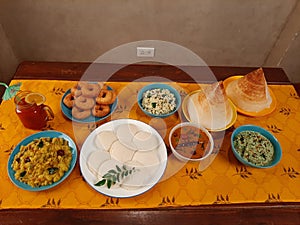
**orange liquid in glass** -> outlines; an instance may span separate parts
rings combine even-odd
[[[34,103],[35,104],[30,104],[26,102],[25,101],[25,97],[19,100],[16,106],[16,112],[19,118],[22,122],[25,127],[31,129],[37,130],[41,129],[46,126],[47,122],[47,113],[44,109],[44,104],[38,105]]]

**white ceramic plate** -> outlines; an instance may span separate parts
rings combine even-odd
[[[157,184],[163,175],[165,171],[167,164],[167,152],[166,147],[163,140],[157,131],[149,125],[139,121],[130,119],[120,119],[118,120],[111,121],[100,126],[91,133],[87,138],[84,143],[80,152],[80,157],[79,161],[82,174],[87,183],[94,189],[99,192],[105,195],[112,197],[123,198],[136,196],[145,192],[152,188],[156,184]],[[147,167],[147,169],[141,171],[149,171],[141,175],[147,180],[147,184],[136,186],[133,188],[127,188],[120,185],[113,185],[110,189],[106,185],[100,186],[94,186],[100,180],[89,168],[87,164],[88,158],[92,152],[97,151],[105,151],[98,148],[95,143],[95,138],[100,132],[105,131],[113,131],[115,132],[118,126],[123,124],[131,124],[136,126],[142,130],[150,131],[159,140],[159,144],[156,151],[160,160],[159,163],[154,166]],[[109,169],[115,169],[114,167]]]

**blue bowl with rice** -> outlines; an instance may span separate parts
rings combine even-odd
[[[137,101],[140,108],[145,114],[152,117],[165,118],[170,116],[177,112],[181,104],[181,97],[177,90],[171,86],[166,84],[160,83],[153,83],[155,84],[150,84],[144,87],[138,92]]]
[[[236,158],[242,163],[247,166],[258,168],[270,168],[276,165],[280,162],[282,155],[282,150],[280,144],[276,138],[268,131],[261,127],[249,124],[241,126],[235,129],[231,137],[231,144],[232,150]]]

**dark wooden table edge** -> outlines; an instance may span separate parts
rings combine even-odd
[[[58,62],[28,61],[24,61],[19,64],[14,75],[13,79],[37,79],[35,78],[53,80],[57,79],[64,80],[79,80],[88,68],[94,67],[97,68],[97,65],[90,62]],[[109,81],[125,81],[128,79],[128,75],[132,77],[132,79],[137,79],[136,75],[132,75],[132,71],[141,70],[143,74],[141,75],[151,75],[152,73],[147,74],[143,68],[150,65],[144,64],[136,64],[130,65],[112,64],[106,63],[108,64],[97,64],[103,66],[106,72],[108,67],[117,68],[116,76],[112,75],[109,79]],[[300,97],[300,82],[292,83],[282,68],[272,67],[263,67],[267,80],[269,84],[292,84]],[[222,66],[209,66],[209,68],[216,77],[217,80],[223,80],[230,76],[245,74],[254,70],[258,67],[244,67]],[[208,67],[186,66],[178,66],[176,77],[178,82],[196,82],[188,76],[182,76],[186,72],[190,72],[192,73],[199,68],[203,68],[199,71],[206,71]],[[155,69],[153,73],[164,73],[166,70],[158,68],[165,68],[172,67],[172,65],[155,65],[151,64],[150,66]],[[209,82],[210,77],[204,77],[202,80],[200,78],[197,82]],[[121,72],[125,67],[128,71],[127,73]],[[179,70],[184,70],[184,72],[180,72]],[[170,74],[168,78],[172,78]]]
[[[140,209],[51,209],[46,208],[42,209],[6,209],[0,210],[0,216],[2,224],[53,224],[54,220],[58,224],[93,224],[98,223],[119,225],[120,224],[149,224],[153,225],[160,224],[169,224],[174,222],[182,225],[186,224],[190,225],[199,224],[207,225],[230,224],[236,224],[279,225],[300,224],[300,205],[295,203],[285,203],[268,203],[267,208],[258,203],[237,204],[215,205],[194,206],[180,207]]]
[[[298,83],[299,82],[295,83],[292,83],[292,84],[294,87],[299,97],[300,95],[300,82]]]

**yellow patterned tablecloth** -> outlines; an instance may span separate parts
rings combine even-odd
[[[97,192],[86,183],[81,175],[78,163],[69,177],[59,185],[49,190],[38,192],[29,192],[16,187],[10,180],[7,173],[7,163],[10,153],[21,140],[37,131],[30,130],[23,127],[14,111],[14,104],[12,100],[2,102],[0,109],[0,209],[17,208],[77,208],[81,209],[132,208],[175,207],[181,206],[261,202],[300,202],[300,99],[292,85],[269,85],[277,98],[277,106],[274,112],[267,116],[257,118],[244,116],[239,114],[236,123],[226,133],[224,139],[217,140],[219,134],[215,134],[217,147],[219,151],[215,159],[205,171],[199,171],[197,165],[193,163],[181,164],[173,156],[169,154],[166,172],[161,182],[145,193],[131,198],[111,198]],[[249,167],[245,167],[237,161],[231,151],[230,142],[230,136],[233,129],[244,124],[255,124],[265,128],[273,133],[280,142],[283,152],[282,160],[276,167],[268,169],[257,169]],[[55,114],[55,119],[49,123],[47,129],[58,130],[70,136],[78,145],[80,155],[80,147],[88,134],[101,124],[74,124],[63,116],[60,107],[60,102],[63,95],[75,82],[69,81],[23,80],[13,80],[11,84],[22,82],[21,89],[41,92],[47,97],[46,104],[50,105]],[[109,83],[109,85],[117,91],[119,101],[116,110],[108,120],[112,120],[120,118],[129,118],[141,120],[156,128],[163,138],[167,141],[168,130],[177,123],[184,120],[182,112],[163,120],[151,119],[144,115],[137,106],[136,101],[137,92],[145,84],[141,83]],[[182,96],[198,88],[198,84],[190,84],[176,83]]]

